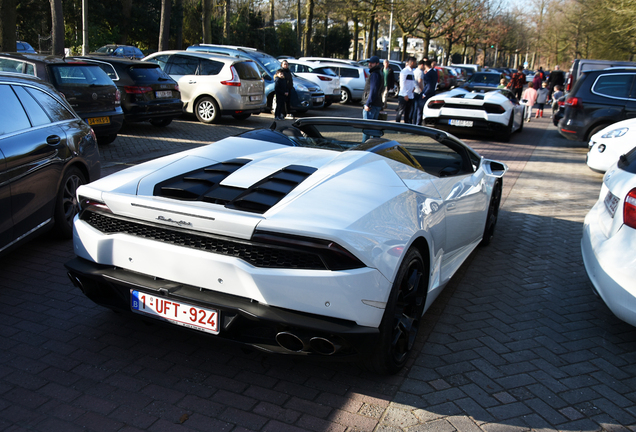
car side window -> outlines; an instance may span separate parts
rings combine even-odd
[[[117,56],[124,56],[124,49],[123,47],[119,47],[114,51],[114,55]]]
[[[224,65],[223,63],[217,61],[209,60],[201,60],[201,66],[199,69],[199,75],[216,75],[220,73]]]
[[[168,73],[171,75],[195,75],[197,71],[199,64],[199,59],[197,58],[176,55],[171,58],[169,65],[169,69]]]
[[[24,62],[12,59],[5,58],[0,60],[0,71],[6,72],[23,73],[23,68]]]
[[[119,78],[113,66],[109,64],[101,63],[97,63],[97,64],[108,76],[110,78],[114,81],[117,81]]]
[[[27,129],[31,127],[28,117],[16,95],[10,86],[5,84],[0,84],[0,100],[2,100],[3,108],[3,114],[0,118],[0,136],[24,129]]]
[[[608,74],[599,76],[592,86],[592,92],[604,96],[625,99],[629,98],[629,94],[632,84],[634,78],[634,74]]]
[[[168,55],[161,55],[145,60],[152,63],[158,64],[160,68],[164,71],[166,71],[168,60],[169,62],[170,56]]]
[[[358,78],[359,74],[357,69],[345,68],[340,68],[340,72],[341,77],[352,78]]]
[[[50,95],[38,89],[32,88],[26,88],[26,90],[40,105],[46,112],[53,122],[75,119],[75,116],[64,106]]]
[[[49,124],[51,121],[50,119],[43,109],[30,94],[26,91],[24,87],[20,86],[13,86],[13,88],[18,97],[27,113],[33,127],[40,126],[45,124]]]

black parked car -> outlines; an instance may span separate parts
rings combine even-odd
[[[136,47],[127,45],[116,45],[112,44],[110,45],[106,45],[101,47],[91,54],[95,54],[99,55],[116,57],[141,60],[144,56],[142,51]]]
[[[17,72],[36,76],[52,84],[66,99],[75,112],[93,128],[100,144],[109,144],[117,137],[117,133],[122,127],[124,116],[121,106],[121,94],[113,82],[103,70],[94,64],[60,56],[49,56],[38,54],[14,54],[0,53],[0,71]]]
[[[171,123],[172,119],[181,115],[183,107],[179,90],[178,84],[155,63],[145,62],[112,57],[94,57],[88,56],[77,58],[84,61],[97,64],[113,81],[117,86],[121,94],[121,105],[124,112],[125,121],[130,122],[150,121],[154,126],[163,127]]]
[[[53,227],[60,237],[71,238],[73,229],[73,219],[78,209],[75,191],[81,185],[100,178],[99,156],[96,138],[92,130],[73,110],[53,86],[37,78],[21,74],[0,72],[0,98],[3,108],[0,114],[0,206],[0,255],[26,240]]]
[[[558,123],[559,131],[563,137],[571,140],[588,141],[590,137],[600,130],[613,123],[630,118],[636,117],[636,68],[613,68],[601,70],[593,70],[582,74],[566,98],[564,116]]]

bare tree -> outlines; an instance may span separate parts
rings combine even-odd
[[[160,25],[159,43],[158,50],[163,51],[168,49],[169,37],[170,26],[171,4],[171,0],[162,0],[162,3]]]
[[[203,43],[211,43],[212,39],[211,34],[211,29],[212,7],[212,0],[203,0],[202,23],[203,39]]]
[[[306,15],[306,20],[303,35],[303,51],[305,56],[309,56],[312,55],[311,50],[311,40],[313,29],[314,4],[314,0],[306,0]]]
[[[128,39],[130,28],[132,9],[132,0],[121,0],[122,10],[122,20],[120,30],[120,36],[119,43],[123,45],[128,44]]]
[[[62,0],[50,0],[51,7],[52,27],[52,54],[57,55],[64,55],[64,21],[62,5]]]
[[[231,0],[225,0],[224,5],[224,20],[223,33],[223,37],[225,44],[229,40],[230,28],[230,18],[231,4]]]
[[[8,52],[12,52],[16,51],[16,25],[17,17],[16,0],[0,0],[0,51]]]

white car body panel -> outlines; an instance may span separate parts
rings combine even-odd
[[[636,146],[636,119],[630,119],[615,123],[598,132],[591,137],[589,143],[589,149],[586,160],[587,164],[592,170],[604,173],[617,161],[620,156],[628,152]],[[604,136],[619,129],[626,129],[623,135],[619,137]]]
[[[636,229],[623,224],[623,208],[625,204],[625,198],[630,191],[636,187],[636,175],[618,169],[614,163],[605,176],[598,200],[585,218],[583,236],[581,242],[582,255],[587,274],[596,291],[614,314],[622,320],[636,327]],[[613,218],[605,205],[605,199],[609,191],[620,199]]]

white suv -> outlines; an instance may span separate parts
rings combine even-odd
[[[311,62],[296,60],[286,59],[289,65],[289,69],[296,75],[306,79],[320,86],[325,95],[325,108],[335,102],[339,102],[341,98],[341,92],[340,77],[329,67],[317,62]]]
[[[349,60],[334,59],[315,57],[302,57],[298,60],[305,61],[315,61],[320,62],[323,66],[327,66],[340,76],[341,94],[340,103],[350,103],[354,101],[360,101],[363,95],[366,80],[368,73],[365,68]]]
[[[264,97],[264,83],[254,62],[250,60],[198,52],[174,51],[164,51],[150,55],[142,60],[157,64],[178,83],[182,101],[186,112],[195,114],[200,122],[207,123],[213,123],[218,121],[221,115],[230,115],[239,120],[247,119],[252,114],[258,114],[266,108],[266,101]]]

